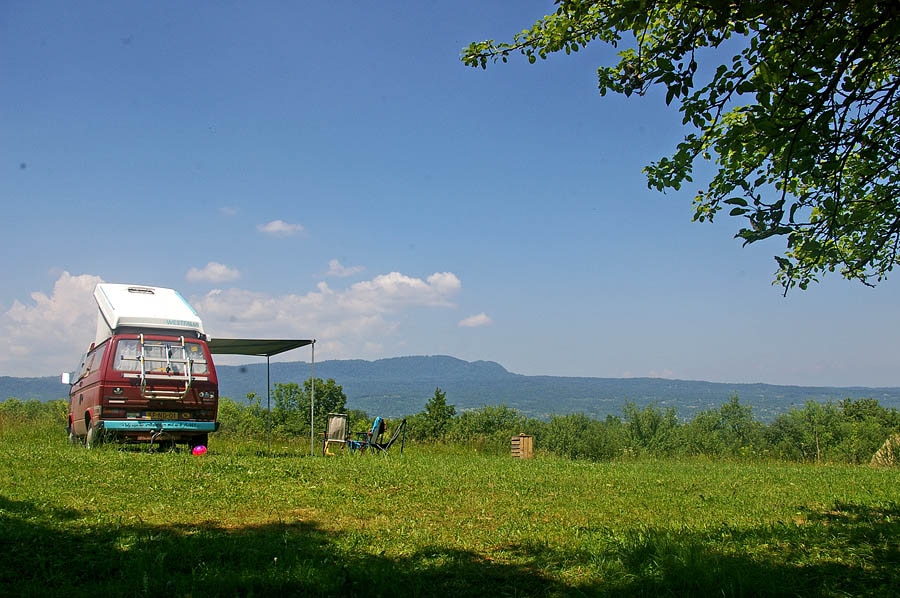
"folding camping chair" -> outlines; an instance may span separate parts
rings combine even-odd
[[[357,433],[357,440],[348,440],[347,443],[352,452],[358,450],[362,453],[368,448],[379,442],[385,430],[385,423],[382,417],[376,417],[369,431]]]
[[[394,431],[390,438],[387,442],[380,442],[385,430],[385,423],[382,417],[376,417],[371,428],[368,432],[357,433],[358,440],[349,440],[348,445],[352,451],[365,452],[367,448],[374,452],[386,453],[398,439],[401,439],[401,445],[400,452],[402,453],[405,442],[405,431],[406,421],[404,418]]]
[[[406,419],[403,419],[394,431],[390,439],[385,443],[372,442],[371,446],[378,451],[383,452],[387,452],[396,441],[401,437],[400,452],[402,454],[405,443],[405,433]]]
[[[328,413],[326,420],[326,428],[323,445],[323,455],[334,455],[329,449],[329,445],[334,444],[338,444],[342,445],[349,443],[349,435],[348,431],[349,423],[349,418],[348,414]]]

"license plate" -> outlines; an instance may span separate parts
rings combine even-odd
[[[150,411],[146,413],[146,419],[163,420],[178,420],[178,412],[168,412]]]

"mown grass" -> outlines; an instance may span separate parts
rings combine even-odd
[[[308,438],[293,444],[245,442],[214,436],[209,454],[197,458],[186,452],[159,453],[109,446],[92,451],[66,444],[61,428],[5,424],[0,433],[0,595],[231,596],[287,595],[366,596],[622,596],[631,595],[760,596],[888,596],[900,594],[900,470],[862,467],[691,461],[576,462],[543,455],[527,462],[444,447],[407,447],[404,454],[310,458]]]

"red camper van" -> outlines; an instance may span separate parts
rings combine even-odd
[[[218,389],[216,373],[200,318],[189,304],[175,290],[157,287],[101,283],[95,288],[94,295],[99,310],[96,339],[84,356],[79,371],[62,375],[63,382],[70,384],[68,424],[69,441],[92,447],[105,440],[132,442],[156,442],[163,446],[185,443],[191,446],[207,445],[209,433],[217,429]]]

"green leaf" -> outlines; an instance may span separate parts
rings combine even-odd
[[[672,87],[669,87],[666,94],[665,101],[666,105],[670,105],[671,101],[675,97],[676,93],[676,88]]]
[[[601,97],[614,92],[626,96],[664,87],[666,106],[680,97],[683,124],[697,141],[678,144],[671,155],[646,168],[648,186],[663,191],[679,188],[690,180],[696,159],[711,161],[706,189],[696,194],[695,221],[712,220],[721,202],[732,207],[731,215],[749,217],[749,224],[735,235],[749,244],[775,235],[788,237],[783,258],[789,266],[775,278],[785,288],[804,288],[821,273],[837,271],[850,280],[880,280],[900,262],[900,142],[900,116],[895,93],[900,87],[900,21],[884,12],[888,2],[854,2],[850,11],[838,3],[781,3],[684,0],[668,3],[636,1],[558,0],[556,12],[537,19],[533,27],[513,35],[513,43],[473,42],[463,52],[462,61],[470,67],[505,62],[510,51],[523,54],[531,65],[551,53],[573,52],[593,41],[620,53],[613,60],[602,51],[596,77]],[[735,46],[741,49],[734,55],[722,53]]]

